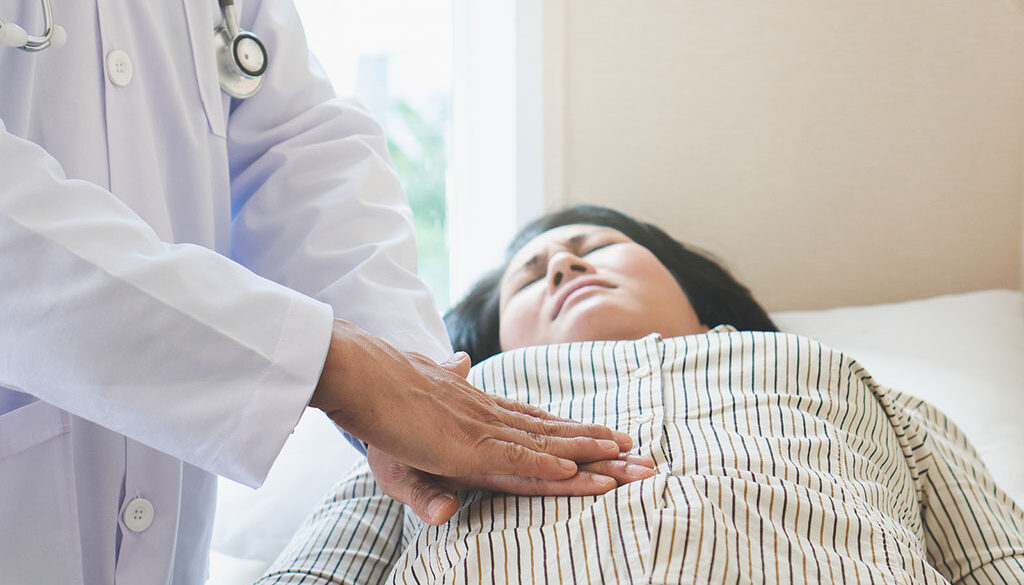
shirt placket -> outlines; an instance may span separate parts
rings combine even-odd
[[[107,138],[109,190],[147,222],[161,238],[169,241],[173,235],[164,198],[153,194],[161,188],[157,177],[162,171],[154,166],[151,150],[142,143],[156,139],[156,121],[153,111],[147,108],[146,77],[161,73],[148,70],[143,43],[136,42],[146,35],[133,20],[132,10],[120,2],[97,0],[98,29],[102,53],[100,57],[104,73],[104,112]],[[166,10],[162,7],[149,10]]]
[[[640,440],[641,454],[652,456],[658,469],[667,469],[666,465],[671,464],[665,441],[665,404],[664,387],[661,374],[662,368],[663,341],[660,336],[653,335],[642,339],[635,344],[634,361],[629,372],[631,391],[638,401],[639,413],[637,420],[639,427],[637,435]]]
[[[125,491],[119,512],[119,527],[122,535],[115,573],[116,582],[135,583],[160,583],[170,574],[179,519],[179,496],[181,488],[181,462],[132,440],[126,440]],[[169,469],[176,469],[178,473],[168,473]]]
[[[664,385],[662,381],[663,341],[659,335],[652,335],[625,345],[620,364],[624,371],[620,371],[620,395],[625,388],[625,400],[630,417],[630,433],[635,442],[633,452],[653,458],[658,474],[653,477],[626,485],[625,492],[618,502],[621,513],[616,521],[620,526],[625,557],[629,567],[624,573],[628,582],[644,582],[652,560],[652,535],[650,531],[665,506],[666,474],[671,463],[666,449]]]
[[[115,569],[115,583],[166,583],[171,570],[179,515],[181,480],[181,462],[130,439],[125,439],[125,469],[123,494],[117,508],[111,507],[110,512],[116,514],[120,534]],[[154,218],[166,218],[166,214],[153,212],[141,195],[147,189],[139,189],[140,177],[147,173],[135,153],[140,132],[137,125],[145,123],[145,111],[140,109],[143,56],[138,46],[130,12],[122,3],[97,0],[97,17],[104,79],[104,99],[110,190],[143,217],[163,237],[171,232],[166,225],[154,222]],[[161,197],[150,197],[148,201],[162,201]]]

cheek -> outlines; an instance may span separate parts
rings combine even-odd
[[[642,288],[647,296],[657,303],[663,302],[682,303],[687,302],[684,292],[671,273],[655,260],[654,262],[638,263],[634,266],[638,273],[638,280],[646,284]]]
[[[707,332],[707,327],[702,324],[685,293],[672,274],[659,263],[655,266],[649,266],[645,278],[649,285],[643,293],[647,298],[647,304],[653,308],[652,312],[658,316],[659,332],[667,336],[677,336]]]
[[[534,344],[533,340],[539,332],[538,316],[542,300],[524,290],[505,303],[501,311],[499,321],[499,341],[503,351]]]
[[[685,298],[681,288],[672,275],[651,252],[637,245],[625,250],[621,257],[612,260],[615,268],[631,285],[632,293],[642,298],[653,300],[661,300]]]
[[[620,264],[621,273],[632,283],[631,292],[639,302],[655,313],[667,318],[678,319],[681,313],[687,315],[692,312],[689,301],[681,287],[672,275],[652,253],[644,249],[635,251],[628,260]]]

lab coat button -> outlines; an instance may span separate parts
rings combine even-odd
[[[106,68],[108,77],[113,84],[117,86],[125,86],[129,84],[133,77],[133,68],[131,59],[125,51],[119,49],[109,52],[106,59]]]
[[[135,498],[129,502],[125,508],[123,515],[123,520],[126,527],[134,532],[141,532],[145,530],[152,524],[154,517],[154,509],[150,501],[143,498]]]

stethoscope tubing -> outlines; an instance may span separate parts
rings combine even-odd
[[[219,0],[219,4],[221,9],[225,27],[231,39],[237,37],[240,31],[240,27],[238,25],[239,20],[236,7],[233,0]]]

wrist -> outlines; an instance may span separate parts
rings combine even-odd
[[[347,352],[345,346],[351,337],[351,330],[356,327],[348,322],[339,319],[335,319],[332,326],[331,337],[321,374],[309,402],[309,406],[322,410],[330,415],[332,410],[347,387],[343,380],[345,369],[344,357]]]
[[[330,344],[320,378],[314,390],[309,406],[320,409],[336,424],[349,433],[365,441],[363,434],[371,429],[370,421],[377,421],[376,415],[380,408],[375,392],[369,391],[378,377],[374,369],[382,366],[382,358],[386,358],[389,346],[382,340],[347,321],[336,319],[333,324]]]

